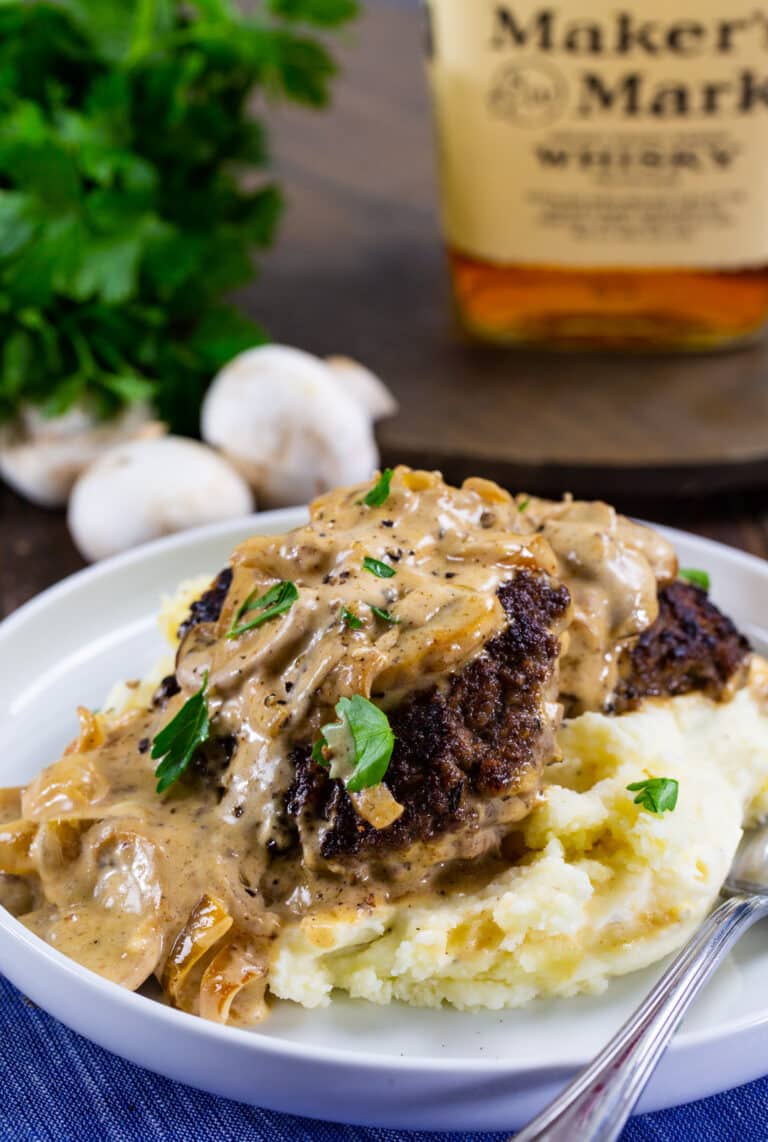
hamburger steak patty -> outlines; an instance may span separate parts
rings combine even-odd
[[[354,874],[356,866],[376,866],[387,875],[406,878],[413,862],[422,867],[453,859],[472,859],[497,846],[505,827],[525,817],[539,789],[544,766],[555,757],[558,636],[569,608],[569,592],[545,575],[521,570],[497,592],[510,623],[463,670],[449,676],[443,686],[416,692],[388,715],[396,740],[385,783],[405,811],[391,826],[377,830],[358,814],[344,786],[311,759],[311,741],[295,747],[291,756],[295,776],[277,811],[279,841],[268,842],[272,857],[300,853],[307,866]],[[608,711],[617,714],[636,708],[645,697],[674,696],[699,690],[718,700],[741,682],[750,648],[747,641],[699,587],[678,580],[659,589],[659,618],[621,655],[621,678]],[[193,606],[179,632],[183,635],[198,622],[217,620],[232,578],[226,569]],[[176,684],[172,675],[162,685]]]
[[[187,617],[178,628],[178,637],[181,642],[186,633],[194,626],[200,623],[217,621],[221,613],[223,604],[232,582],[233,572],[231,567],[225,567],[216,577],[209,588],[196,600],[192,603]]]
[[[416,843],[430,845],[430,861],[478,856],[497,841],[497,827],[524,817],[538,791],[544,765],[554,757],[558,716],[554,704],[559,632],[570,603],[568,591],[542,575],[521,571],[497,592],[510,623],[461,671],[448,677],[446,685],[416,693],[389,715],[396,746],[384,781],[405,810],[395,823],[379,831],[360,818],[342,783],[331,779],[310,757],[311,743],[294,751],[295,778],[285,802],[288,815],[296,821],[306,861],[343,859],[346,868],[350,857],[376,858],[386,851],[411,850]]]
[[[644,697],[673,696],[700,690],[715,699],[720,699],[739,682],[751,649],[747,640],[710,600],[705,590],[682,580],[677,580],[659,590],[659,617],[624,654],[620,666],[621,678],[612,702],[612,712],[621,713],[637,707]]]

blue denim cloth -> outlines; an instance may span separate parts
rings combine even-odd
[[[328,1124],[257,1109],[210,1096],[153,1074],[91,1044],[34,1006],[6,981],[0,978],[0,1076],[0,1139],[27,1142],[183,1142],[433,1142],[503,1142],[507,1134],[422,1134]],[[766,1079],[703,1102],[633,1120],[624,1135],[624,1142],[764,1142],[768,1139],[768,1083]]]

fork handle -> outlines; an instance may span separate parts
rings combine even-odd
[[[754,922],[768,914],[768,897],[753,895],[735,895],[722,902],[708,917],[668,968],[642,1004],[589,1066],[577,1076],[549,1106],[515,1137],[515,1142],[614,1142],[620,1135],[651,1075],[690,1004],[732,946]]]

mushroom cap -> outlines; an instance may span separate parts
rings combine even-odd
[[[173,436],[137,440],[115,447],[96,460],[77,480],[69,502],[68,523],[74,542],[86,559],[97,560],[155,538],[192,527],[249,514],[254,507],[252,494],[246,483],[225,459],[201,443]]]
[[[82,471],[103,452],[124,440],[131,439],[151,428],[153,415],[149,405],[138,403],[127,407],[113,418],[101,421],[83,405],[76,405],[60,417],[47,418],[36,408],[29,406],[23,409],[15,420],[0,429],[0,476],[22,496],[43,506],[54,507],[65,504],[73,484]]]
[[[202,438],[220,449],[249,481],[263,506],[281,506],[306,502],[334,486],[355,483],[368,478],[378,466],[378,453],[368,411],[327,363],[303,351],[279,345],[269,345],[242,352],[219,372],[204,398],[201,420]]]
[[[341,355],[333,355],[326,358],[326,362],[342,381],[345,387],[367,410],[373,420],[377,421],[396,414],[399,406],[395,396],[379,377],[364,365],[349,357]]]

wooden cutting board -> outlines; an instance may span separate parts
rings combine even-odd
[[[454,321],[437,218],[430,117],[422,64],[420,14],[379,3],[367,6],[364,18],[348,35],[340,55],[344,72],[331,113],[281,112],[275,115],[277,157],[290,204],[277,250],[264,263],[262,276],[243,295],[248,309],[265,324],[275,339],[323,353],[342,352],[358,357],[383,376],[400,400],[400,414],[379,426],[384,458],[440,467],[454,480],[478,469],[514,487],[547,493],[569,488],[578,494],[680,496],[768,484],[768,349],[765,344],[714,356],[552,355],[474,345],[465,339]]]

